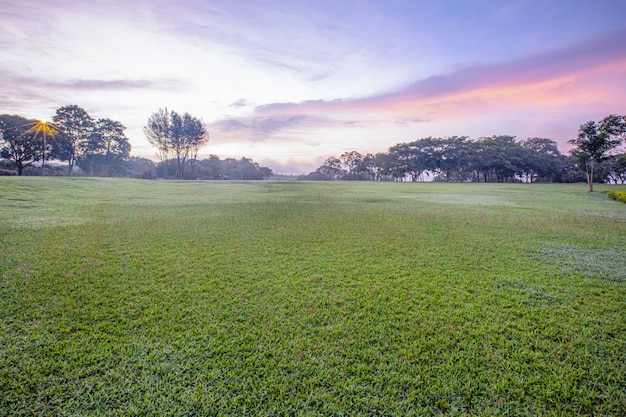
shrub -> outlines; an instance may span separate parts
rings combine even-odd
[[[626,192],[624,191],[615,191],[607,193],[607,196],[611,199],[624,203],[626,203]]]

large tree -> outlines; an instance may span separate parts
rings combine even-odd
[[[146,139],[152,146],[156,148],[159,157],[162,163],[165,163],[169,157],[171,152],[171,128],[170,113],[167,108],[163,109],[160,109],[149,117],[147,123],[143,128]]]
[[[5,115],[0,115],[0,157],[10,160],[14,163],[17,169],[18,175],[22,175],[25,168],[31,165],[35,162],[45,159],[50,159],[50,154],[44,153],[44,143],[42,135],[39,134],[36,128],[39,122],[35,120],[30,120],[20,116],[3,114]]]
[[[593,192],[594,169],[594,165],[601,162],[606,159],[608,153],[618,147],[624,139],[626,132],[626,122],[624,116],[614,115],[609,115],[599,122],[591,121],[585,123],[580,126],[577,138],[569,141],[574,147],[571,153],[585,169],[589,188],[589,192]]]
[[[356,151],[351,151],[349,152],[344,152],[339,158],[347,170],[350,178],[356,180],[359,178],[360,168],[363,162],[363,155]]]
[[[62,133],[62,140],[58,141],[58,145],[55,150],[55,155],[59,160],[68,161],[68,174],[72,175],[74,167],[84,147],[84,143],[88,141],[93,131],[95,125],[93,120],[89,114],[83,109],[76,105],[67,105],[56,110],[56,114],[53,116],[53,120],[60,129]]]
[[[535,138],[529,138],[520,142],[523,149],[521,171],[527,178],[529,182],[537,181],[546,182],[552,182],[558,175],[561,167],[560,158],[561,155],[557,147],[557,143],[552,140],[545,138]]]
[[[617,185],[618,181],[623,185],[626,181],[626,154],[622,154],[620,155],[616,155],[611,158],[608,175]]]
[[[323,165],[319,167],[317,171],[322,175],[326,177],[330,180],[337,180],[343,177],[347,172],[347,171],[343,169],[341,161],[337,158],[331,156],[324,161]]]
[[[209,137],[204,124],[201,119],[198,119],[185,112],[182,116],[174,111],[169,111],[166,109],[160,109],[149,117],[148,122],[144,127],[144,134],[149,143],[155,147],[163,163],[167,163],[168,159],[173,158],[176,163],[175,178],[180,179],[184,178],[184,172],[186,164],[190,158],[195,161],[199,150],[208,143]]]
[[[124,132],[126,128],[121,122],[105,118],[96,120],[92,133],[86,141],[81,144],[81,154],[78,159],[78,163],[81,168],[92,175],[98,175],[107,176],[111,175],[112,170],[121,170],[122,161],[129,157],[131,148],[129,141]]]

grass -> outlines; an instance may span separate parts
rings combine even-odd
[[[584,185],[422,184],[267,182],[153,182],[130,179],[33,178],[0,178],[0,415],[78,416],[349,415],[553,416],[626,414],[626,280],[623,269],[626,252],[626,205],[607,199],[604,191],[626,188],[598,186],[598,192],[586,193]]]

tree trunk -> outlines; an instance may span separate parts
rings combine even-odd
[[[588,192],[593,192],[593,178],[594,166],[594,162],[592,158],[591,162],[590,169],[588,167],[587,172],[587,179],[589,188]]]

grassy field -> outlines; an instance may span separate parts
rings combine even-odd
[[[163,182],[117,179],[52,178],[0,178],[0,415],[46,416],[381,415],[519,416],[626,415],[626,205],[607,198],[605,192],[626,187],[597,186],[597,192],[587,193],[585,185],[244,182]]]

